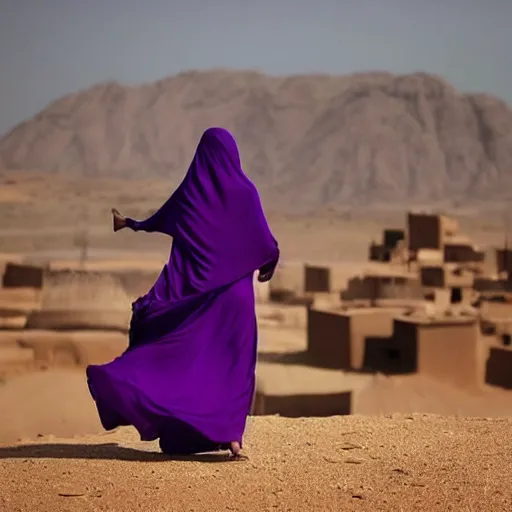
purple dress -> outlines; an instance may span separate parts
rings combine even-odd
[[[154,215],[144,221],[127,220],[128,226],[136,231],[165,233],[173,238],[170,258],[150,291],[134,302],[128,349],[119,357],[106,365],[91,365],[86,369],[90,392],[95,401],[103,427],[109,431],[121,425],[134,425],[143,440],[160,439],[161,450],[170,454],[189,454],[225,448],[234,440],[241,443],[254,392],[257,351],[257,328],[254,303],[253,275],[256,269],[271,275],[279,259],[278,245],[267,224],[256,188],[243,172],[236,142],[229,132],[220,128],[210,128],[203,134],[190,167],[183,181],[170,198]]]

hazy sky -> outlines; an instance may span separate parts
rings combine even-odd
[[[151,81],[185,70],[218,67],[258,69],[273,74],[318,72],[340,74],[366,70],[385,70],[401,73],[422,70],[443,75],[454,85],[462,90],[491,92],[512,102],[512,0],[254,0],[0,0],[0,135],[24,119],[34,115],[53,99],[101,81],[114,80],[131,84]]]

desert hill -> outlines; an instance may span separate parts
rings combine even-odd
[[[478,198],[503,198],[512,182],[512,108],[501,100],[484,94],[462,94],[439,77],[422,73],[400,76],[384,73],[363,73],[346,76],[309,76],[273,77],[258,73],[215,70],[204,72],[187,72],[151,84],[129,87],[114,83],[103,83],[53,102],[33,118],[23,122],[0,140],[0,165],[7,169],[22,169],[64,173],[68,176],[99,176],[179,179],[186,170],[201,132],[208,126],[220,125],[232,130],[240,143],[245,168],[271,204],[287,209],[348,205],[358,202],[368,202]]]
[[[158,453],[157,443],[141,443],[134,429],[120,429],[112,433],[66,439],[51,437],[0,447],[0,510],[45,512],[99,510],[118,512],[129,510],[178,511],[335,511],[450,511],[463,512],[478,511],[501,512],[512,509],[512,490],[509,475],[512,459],[509,445],[511,421],[438,417],[426,415],[394,415],[387,417],[367,417],[357,416],[297,419],[270,417],[250,418],[246,440],[247,460],[228,462],[225,454],[205,454],[194,457],[172,460]]]

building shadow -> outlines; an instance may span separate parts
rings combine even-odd
[[[364,338],[364,355],[362,368],[358,371],[361,373],[379,373],[390,376],[395,375],[413,374],[417,372],[417,360],[418,356],[416,343],[409,340],[400,340],[393,336],[389,337],[385,337],[370,336]]]
[[[313,366],[308,359],[308,355],[307,351],[296,351],[292,352],[264,352],[258,354],[258,361],[261,362],[282,364],[297,365],[304,365]]]
[[[282,417],[293,418],[316,417],[328,417],[344,415],[349,415],[353,413],[352,394],[351,390],[337,393],[305,394],[291,395],[267,395],[257,391],[255,397],[252,410],[252,414],[256,416],[267,415],[278,415]]]
[[[491,347],[489,353],[485,369],[485,380],[487,384],[506,389],[512,389],[512,350],[505,348]]]
[[[346,373],[361,374],[375,374],[379,373],[390,376],[417,373],[417,348],[415,343],[411,342],[402,343],[392,337],[366,337],[364,341],[363,358],[361,368],[354,368],[350,366],[349,346],[344,347],[343,352],[347,352],[344,357],[334,357],[328,352],[319,355],[313,355],[307,351],[281,352],[267,352],[258,354],[258,362],[288,365],[302,365],[317,369],[332,370],[339,370]]]
[[[47,444],[31,444],[15,446],[0,447],[0,459],[70,459],[93,460],[115,460],[137,462],[154,462],[177,461],[190,462],[219,463],[232,462],[227,452],[206,453],[187,456],[171,456],[158,452],[150,452],[121,446],[115,443],[91,444],[49,443]]]

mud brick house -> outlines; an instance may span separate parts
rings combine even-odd
[[[295,417],[345,415],[352,414],[352,391],[354,384],[339,371],[322,369],[301,365],[287,365],[259,362],[258,367],[258,373],[255,394],[252,409],[252,415],[268,415],[277,414],[287,417]]]
[[[512,274],[512,249],[506,248],[497,248],[496,251],[496,262],[497,270],[498,274],[505,273]]]
[[[2,284],[4,288],[29,288],[42,289],[44,281],[45,268],[41,266],[13,263],[7,263],[4,272],[2,280]]]
[[[449,290],[451,304],[470,304],[475,296],[473,287],[474,285],[475,276],[472,271],[460,267],[456,264],[447,264],[432,266],[425,266],[420,268],[420,278],[424,291],[425,298],[434,302],[442,290]]]
[[[385,229],[382,234],[382,240],[380,244],[372,242],[369,247],[369,261],[392,262],[406,261],[407,259],[405,240],[406,234],[404,230],[400,229]]]
[[[390,267],[384,271],[375,272],[371,271],[367,272],[361,277],[357,276],[350,279],[347,287],[341,294],[342,299],[346,301],[354,300],[365,301],[372,303],[384,299],[402,299],[413,300],[423,298],[420,280],[416,274],[398,270]]]
[[[404,367],[410,370],[459,387],[466,388],[478,387],[481,383],[479,368],[479,336],[478,319],[474,317],[451,317],[447,316],[433,319],[422,316],[404,316],[395,319],[393,331],[395,346]]]
[[[485,256],[485,252],[475,247],[469,238],[459,235],[454,237],[444,245],[443,250],[444,261],[449,264],[457,264],[461,268],[465,268],[469,269],[475,273],[480,275],[484,273]]]
[[[407,231],[408,249],[413,255],[420,249],[442,249],[445,243],[458,233],[459,226],[457,221],[443,215],[424,213],[417,213],[409,212],[407,216]]]
[[[512,318],[509,322],[498,324],[495,335],[494,342],[490,344],[485,370],[485,382],[488,384],[508,389],[512,389]]]
[[[405,308],[381,308],[356,308],[345,310],[333,310],[310,308],[308,312],[307,333],[307,363],[315,366],[348,371],[349,370],[389,371],[389,361],[384,347],[382,362],[376,354],[381,353],[374,348],[377,346],[388,347],[393,333],[393,320],[395,316],[403,313]]]
[[[349,276],[347,274],[346,268],[342,265],[331,264],[319,265],[314,265],[306,264],[304,267],[304,287],[306,294],[316,293],[339,294],[347,285]]]

